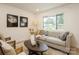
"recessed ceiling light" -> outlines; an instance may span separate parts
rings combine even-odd
[[[38,12],[39,10],[37,7],[36,11]]]

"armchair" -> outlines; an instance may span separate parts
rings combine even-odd
[[[17,55],[16,49],[15,49],[10,45],[6,42],[1,40],[0,41],[0,55]],[[22,52],[18,54],[19,55],[26,55],[26,53],[24,52]]]

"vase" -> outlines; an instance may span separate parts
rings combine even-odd
[[[35,36],[36,35],[32,34],[31,35],[30,39],[32,46],[35,46],[36,45]]]

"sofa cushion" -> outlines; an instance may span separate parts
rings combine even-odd
[[[0,41],[2,45],[2,48],[5,55],[16,55],[16,53],[13,47],[8,44],[5,42],[1,40]]]
[[[46,36],[42,37],[42,40],[44,40],[50,43],[57,44],[58,45],[65,46],[65,41],[63,41],[58,38]]]

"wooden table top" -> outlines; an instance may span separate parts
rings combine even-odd
[[[34,46],[33,47],[30,40],[28,40],[24,42],[24,45],[29,49],[33,51],[42,52],[47,51],[48,50],[48,46],[42,42],[38,42],[38,45]]]

